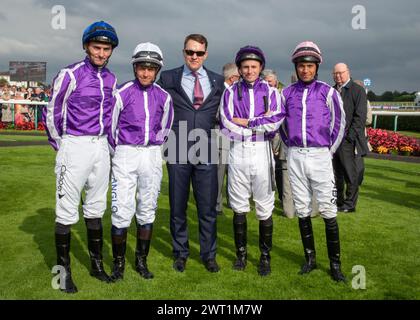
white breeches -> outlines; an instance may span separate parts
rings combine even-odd
[[[108,185],[109,184],[110,162],[108,144],[106,136],[78,136],[64,135],[59,150],[56,157],[55,171],[56,177],[56,222],[66,225],[76,224],[79,219],[78,209],[83,189],[85,190],[85,197],[83,205],[83,211],[84,217],[90,219],[101,218],[106,210]]]
[[[160,146],[150,146],[146,147],[140,146],[118,145],[116,148],[114,157],[112,159],[112,178],[111,182],[112,192],[112,224],[118,228],[128,228],[134,215],[135,215],[139,225],[154,223],[162,177],[162,155]]]
[[[312,209],[312,196],[313,194],[319,206],[319,212],[322,217],[327,219],[336,217],[337,213],[335,179],[332,164],[331,154],[328,148],[306,148],[290,147],[288,151],[287,159],[288,169],[291,184],[293,199],[298,217],[303,218],[311,215]]]
[[[250,211],[250,207],[249,200],[252,194],[255,204],[257,220],[265,220],[271,217],[274,206],[274,192],[271,185],[270,162],[274,171],[274,160],[271,152],[271,148],[268,141],[260,141],[258,142],[232,142],[229,155],[228,176],[228,188],[230,205],[233,211],[239,213],[245,213]]]

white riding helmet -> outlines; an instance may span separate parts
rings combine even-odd
[[[133,66],[137,63],[141,63],[145,65],[156,67],[159,69],[163,66],[163,56],[162,52],[158,46],[149,42],[145,42],[147,43],[142,43],[138,44],[134,50],[131,63],[133,64]]]

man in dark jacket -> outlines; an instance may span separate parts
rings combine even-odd
[[[224,78],[202,66],[208,55],[207,48],[208,40],[201,34],[192,34],[185,37],[183,53],[185,64],[180,67],[162,72],[158,82],[172,97],[174,108],[174,120],[173,125],[174,139],[169,138],[167,144],[168,150],[167,165],[169,180],[170,217],[170,227],[175,261],[173,266],[176,271],[183,272],[189,255],[189,248],[187,224],[187,210],[190,186],[191,181],[193,189],[198,215],[200,250],[200,256],[208,272],[219,272],[219,267],[216,261],[216,202],[218,182],[217,175],[217,157],[218,153],[216,140],[211,133],[216,123],[216,116],[224,86]],[[211,162],[215,155],[216,160]]]
[[[335,87],[340,93],[343,101],[343,105],[346,116],[345,138],[335,154],[333,160],[337,191],[337,199],[338,211],[345,212],[354,212],[356,208],[359,187],[356,157],[359,156],[363,157],[367,154],[368,150],[367,142],[364,129],[365,125],[367,109],[367,97],[364,89],[353,82],[350,75],[350,71],[347,65],[343,63],[337,63],[333,70],[333,76],[335,83]],[[344,185],[346,185],[346,189],[344,193]]]

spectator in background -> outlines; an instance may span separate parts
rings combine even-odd
[[[17,127],[21,126],[25,123],[30,121],[29,112],[28,113],[28,108],[26,105],[20,104],[14,104],[14,119],[15,127]],[[15,95],[15,100],[24,100],[24,97],[22,93],[18,91]]]
[[[358,175],[358,179],[359,185],[360,187],[362,183],[364,178],[365,165],[364,167],[364,157],[363,157],[358,154],[356,156],[356,164]],[[365,125],[365,136],[366,138],[369,151],[372,151],[372,148],[368,140],[368,137],[366,127],[370,126],[372,123],[372,119],[373,117],[371,105],[369,100],[367,100],[367,115]],[[364,85],[363,81],[359,80],[354,80],[354,82],[364,88],[367,95],[368,90],[367,89]]]
[[[34,90],[32,89],[34,88],[29,87],[27,90],[27,98],[30,99],[32,95]]]
[[[45,102],[45,93],[44,93],[42,88],[40,87],[35,87],[34,91],[31,96],[30,99],[30,100],[40,102]],[[41,123],[42,119],[42,113],[45,106],[41,105],[38,105],[33,108],[36,110],[36,118],[37,120],[35,126],[37,126],[40,121]]]
[[[51,88],[47,88],[44,90],[45,96],[45,97],[44,101],[47,102],[49,101],[49,97],[51,96]]]
[[[34,91],[31,95],[30,99],[33,101],[44,101],[45,97],[45,93],[44,93],[42,88],[40,87],[36,87],[35,86]]]
[[[13,115],[12,108],[13,104],[2,104],[1,109],[2,107],[2,116],[1,121],[5,123],[12,123],[13,121]],[[8,100],[12,98],[10,95],[10,91],[8,90],[4,92],[2,96],[2,100]]]
[[[12,86],[10,89],[10,95],[13,100],[16,93],[17,89],[17,88],[16,86]]]
[[[261,76],[262,74],[263,79],[268,82],[268,83],[271,87],[278,88],[278,84],[279,84],[277,75],[275,71],[271,69],[265,69],[264,71],[263,69]]]
[[[224,135],[220,133],[218,140],[219,153],[218,174],[218,192],[216,210],[219,215],[223,213],[223,191],[224,178],[228,173],[227,165],[230,145],[229,139]],[[235,63],[228,63],[223,66],[224,85],[226,88],[230,87],[234,82],[238,81],[240,76],[237,67]],[[229,200],[228,187],[226,182],[226,190],[227,204],[230,208]],[[220,129],[220,125],[218,123],[215,128]],[[218,112],[217,116],[219,121],[220,121]]]
[[[22,94],[24,99],[28,99],[29,98],[28,96],[28,92],[26,87],[22,87],[21,86],[20,91]]]
[[[8,87],[5,85],[6,86],[0,87],[0,99],[4,99],[3,97],[5,93],[6,92],[8,91]],[[3,104],[0,103],[0,121],[2,121],[3,108]]]
[[[360,181],[359,174],[360,169],[357,168],[357,157],[364,157],[368,151],[367,142],[365,134],[365,126],[367,115],[367,97],[364,89],[353,82],[348,66],[343,63],[339,63],[334,66],[332,75],[335,82],[335,88],[340,92],[343,102],[344,109],[346,116],[345,137],[338,148],[334,156],[333,161],[337,191],[337,201],[338,211],[347,213],[355,211],[357,205],[359,185]]]

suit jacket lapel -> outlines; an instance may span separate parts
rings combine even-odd
[[[203,105],[209,100],[210,100],[215,93],[216,93],[217,89],[216,85],[217,81],[209,71],[204,66],[204,68],[206,71],[210,82],[211,88],[211,90],[209,94],[206,98],[203,103]]]
[[[182,86],[182,80],[183,70],[183,66],[178,69],[176,74],[174,76],[174,81],[176,85],[177,89],[177,90],[186,102],[187,102],[194,110],[193,105],[190,99],[184,90]]]

